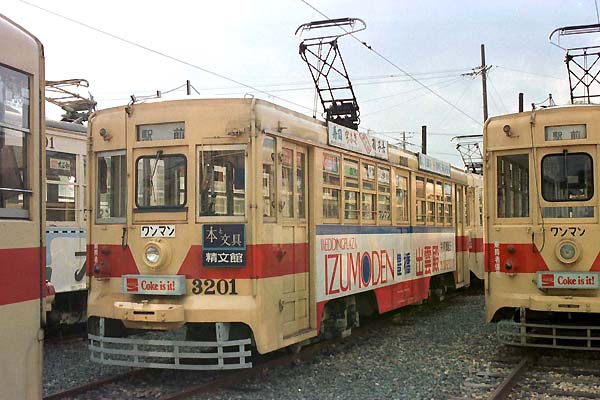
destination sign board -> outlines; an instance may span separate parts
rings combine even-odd
[[[176,122],[174,123],[151,124],[139,125],[137,127],[137,141],[148,141],[169,140],[184,139],[185,135],[185,122]]]
[[[545,127],[545,140],[548,141],[571,140],[584,139],[587,137],[586,124],[580,124],[578,125],[573,125],[553,126]]]

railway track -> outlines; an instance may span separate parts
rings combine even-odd
[[[519,358],[512,358],[498,359],[488,362],[485,368],[477,372],[465,381],[465,399],[486,399],[493,400],[538,398],[542,399],[600,399],[600,366],[598,362],[591,366],[574,357],[569,357],[565,355],[555,356],[541,355],[534,353],[528,353]]]
[[[179,400],[205,393],[209,393],[219,389],[238,388],[245,382],[258,379],[267,372],[314,359],[320,354],[331,354],[336,352],[341,339],[333,339],[304,346],[297,352],[282,350],[264,355],[257,355],[253,357],[254,368],[229,371],[180,371],[149,369],[137,369],[55,393],[46,396],[43,400],[111,398],[132,398],[137,396],[130,395],[136,388],[145,387],[154,394],[148,396],[144,395],[140,398],[150,398],[164,400]],[[353,329],[352,335],[342,340],[361,341],[371,335],[375,335],[388,324],[397,324],[397,313],[392,312],[372,319],[365,319],[360,327]],[[445,307],[447,303],[430,303],[430,308]],[[161,385],[157,386],[157,383],[176,382],[169,387]],[[142,389],[137,393],[146,393]],[[454,297],[452,294],[446,298]]]
[[[90,392],[107,385],[126,380],[126,379],[135,378],[146,372],[148,370],[138,369],[137,370],[129,371],[125,373],[115,375],[111,377],[91,382],[86,384],[71,388],[43,397],[43,400],[55,400],[75,398],[77,396],[84,393]]]
[[[191,396],[238,385],[243,381],[259,377],[266,371],[291,365],[311,359],[321,352],[327,351],[330,347],[335,347],[335,341],[328,341],[313,344],[303,348],[297,353],[290,353],[282,351],[264,356],[258,356],[259,360],[253,368],[229,371],[210,371],[196,372],[194,382],[200,379],[201,383],[191,384],[182,389],[163,394],[158,397],[152,397],[162,400],[176,400],[185,399]],[[75,387],[46,396],[44,400],[72,399],[82,395],[86,398],[96,398],[95,393],[106,392],[110,386],[122,384],[138,386],[134,381],[151,381],[156,380],[151,376],[159,374],[163,371],[151,369],[136,369],[128,372]],[[191,375],[195,373],[187,373]]]

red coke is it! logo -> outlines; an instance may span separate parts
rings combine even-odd
[[[126,286],[127,292],[138,292],[138,279],[136,278],[127,278],[126,281]]]
[[[554,285],[554,275],[552,274],[542,274],[541,276],[541,280],[542,286],[548,286],[553,287]]]

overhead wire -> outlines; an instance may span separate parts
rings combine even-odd
[[[254,91],[296,106],[305,109],[312,110],[311,108],[275,95],[242,82],[219,73],[200,66],[160,51],[103,30],[45,8],[25,0],[16,0],[27,5],[68,21],[112,38],[155,54],[168,59],[222,79],[250,89]]]
[[[430,93],[426,93],[411,97],[399,103],[392,105],[388,107],[377,110],[367,113],[361,113],[361,117],[363,117],[392,109],[398,107],[418,98],[422,97],[429,94]],[[460,79],[456,79],[454,80],[453,80],[447,84],[437,88],[440,89],[445,88],[450,86],[460,81]]]
[[[423,90],[423,88],[419,86],[419,87],[407,90],[402,92],[398,92],[391,94],[372,98],[364,100],[361,100],[361,104],[369,103],[370,102],[377,101],[394,97],[404,94],[410,93],[418,91]],[[455,81],[455,80],[460,79],[455,76],[452,79],[446,80],[432,85],[440,84],[444,84]]]
[[[498,68],[514,72],[524,73],[527,74],[541,77],[545,78],[549,78],[563,81],[564,79],[556,76],[538,73],[514,68],[497,65],[496,64],[496,68]]]
[[[460,94],[456,100],[455,99],[456,104],[459,104],[462,100],[466,93],[473,89],[473,84],[475,81],[473,76],[471,80],[466,82],[464,89]],[[437,120],[440,122],[436,122],[440,125],[444,125],[442,124],[447,120],[450,115],[450,110],[445,110],[444,114]]]
[[[477,124],[483,127],[483,124],[458,107],[430,88],[415,77],[396,64],[388,58],[368,44],[364,41],[361,40],[352,33],[350,33],[342,27],[339,27],[345,31],[353,38],[372,52],[392,66],[413,80],[413,81],[422,86],[428,91],[463,115]],[[327,19],[331,19],[327,15],[322,12],[305,0],[299,0],[319,14]]]
[[[269,93],[276,92],[296,91],[309,90],[314,90],[314,86],[307,86],[298,88],[292,87],[300,84],[305,85],[312,82],[307,81],[292,83],[286,85],[285,83],[277,83],[265,85],[259,85],[253,84],[253,86],[262,88],[266,91],[268,87],[273,87],[290,86],[287,89],[269,90]],[[398,79],[396,80],[365,82],[354,84],[354,86],[369,86],[373,85],[397,83],[412,82],[410,79]],[[229,86],[220,88],[210,87],[203,87],[198,90],[208,92],[222,90],[231,90],[239,88],[239,86]],[[129,96],[131,92],[95,92],[95,97],[100,97],[103,95],[117,95],[121,94],[125,96]],[[424,80],[434,80],[449,77],[456,79],[457,75],[453,74],[451,75],[447,75],[428,77],[422,79]],[[152,92],[156,90],[152,89],[139,89],[139,88],[134,91],[143,92]],[[219,95],[235,94],[239,92],[230,92],[216,94]],[[369,99],[360,102],[363,103],[373,101],[375,99]],[[440,82],[443,83],[449,81],[448,80]],[[336,83],[335,79],[332,83]],[[390,95],[392,98],[394,95]],[[411,89],[410,91],[415,91]]]
[[[510,112],[509,111],[502,99],[494,84],[492,79],[491,78],[489,74],[487,77],[487,82],[489,82],[491,87],[492,87],[493,92],[495,93],[505,114],[507,114]],[[494,102],[495,103],[494,97],[492,95],[492,99]]]

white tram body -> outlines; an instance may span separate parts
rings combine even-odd
[[[85,315],[87,296],[86,250],[85,178],[85,167],[87,152],[87,128],[82,125],[69,122],[46,120],[46,277],[54,286],[56,293],[54,304],[48,318],[49,324],[71,324],[85,321]]]
[[[448,288],[469,285],[471,269],[478,276],[483,265],[480,208],[475,206],[482,180],[430,157],[411,153],[336,124],[328,124],[264,101],[252,99],[213,99],[148,102],[98,111],[90,120],[88,251],[90,286],[88,305],[91,359],[106,364],[185,369],[217,369],[249,367],[253,346],[261,354],[317,338],[343,335],[359,324],[360,316],[394,309],[427,299],[432,291],[441,294]],[[184,337],[151,335],[152,340],[136,334],[143,332],[170,331],[174,334],[184,329]]]
[[[542,109],[490,118],[486,123],[484,132],[486,207],[486,277],[485,284],[487,321],[497,321],[500,340],[509,344],[524,346],[575,348],[600,351],[600,245],[597,239],[600,232],[598,221],[599,216],[600,186],[598,169],[600,134],[600,105],[569,105]]]
[[[44,131],[44,66],[43,46],[34,36],[4,16],[0,15],[0,279],[2,286],[0,293],[0,382],[1,398],[9,400],[38,399],[42,398],[42,345],[46,287],[44,283],[44,212],[42,205],[44,191],[41,173],[45,170],[43,149]]]

